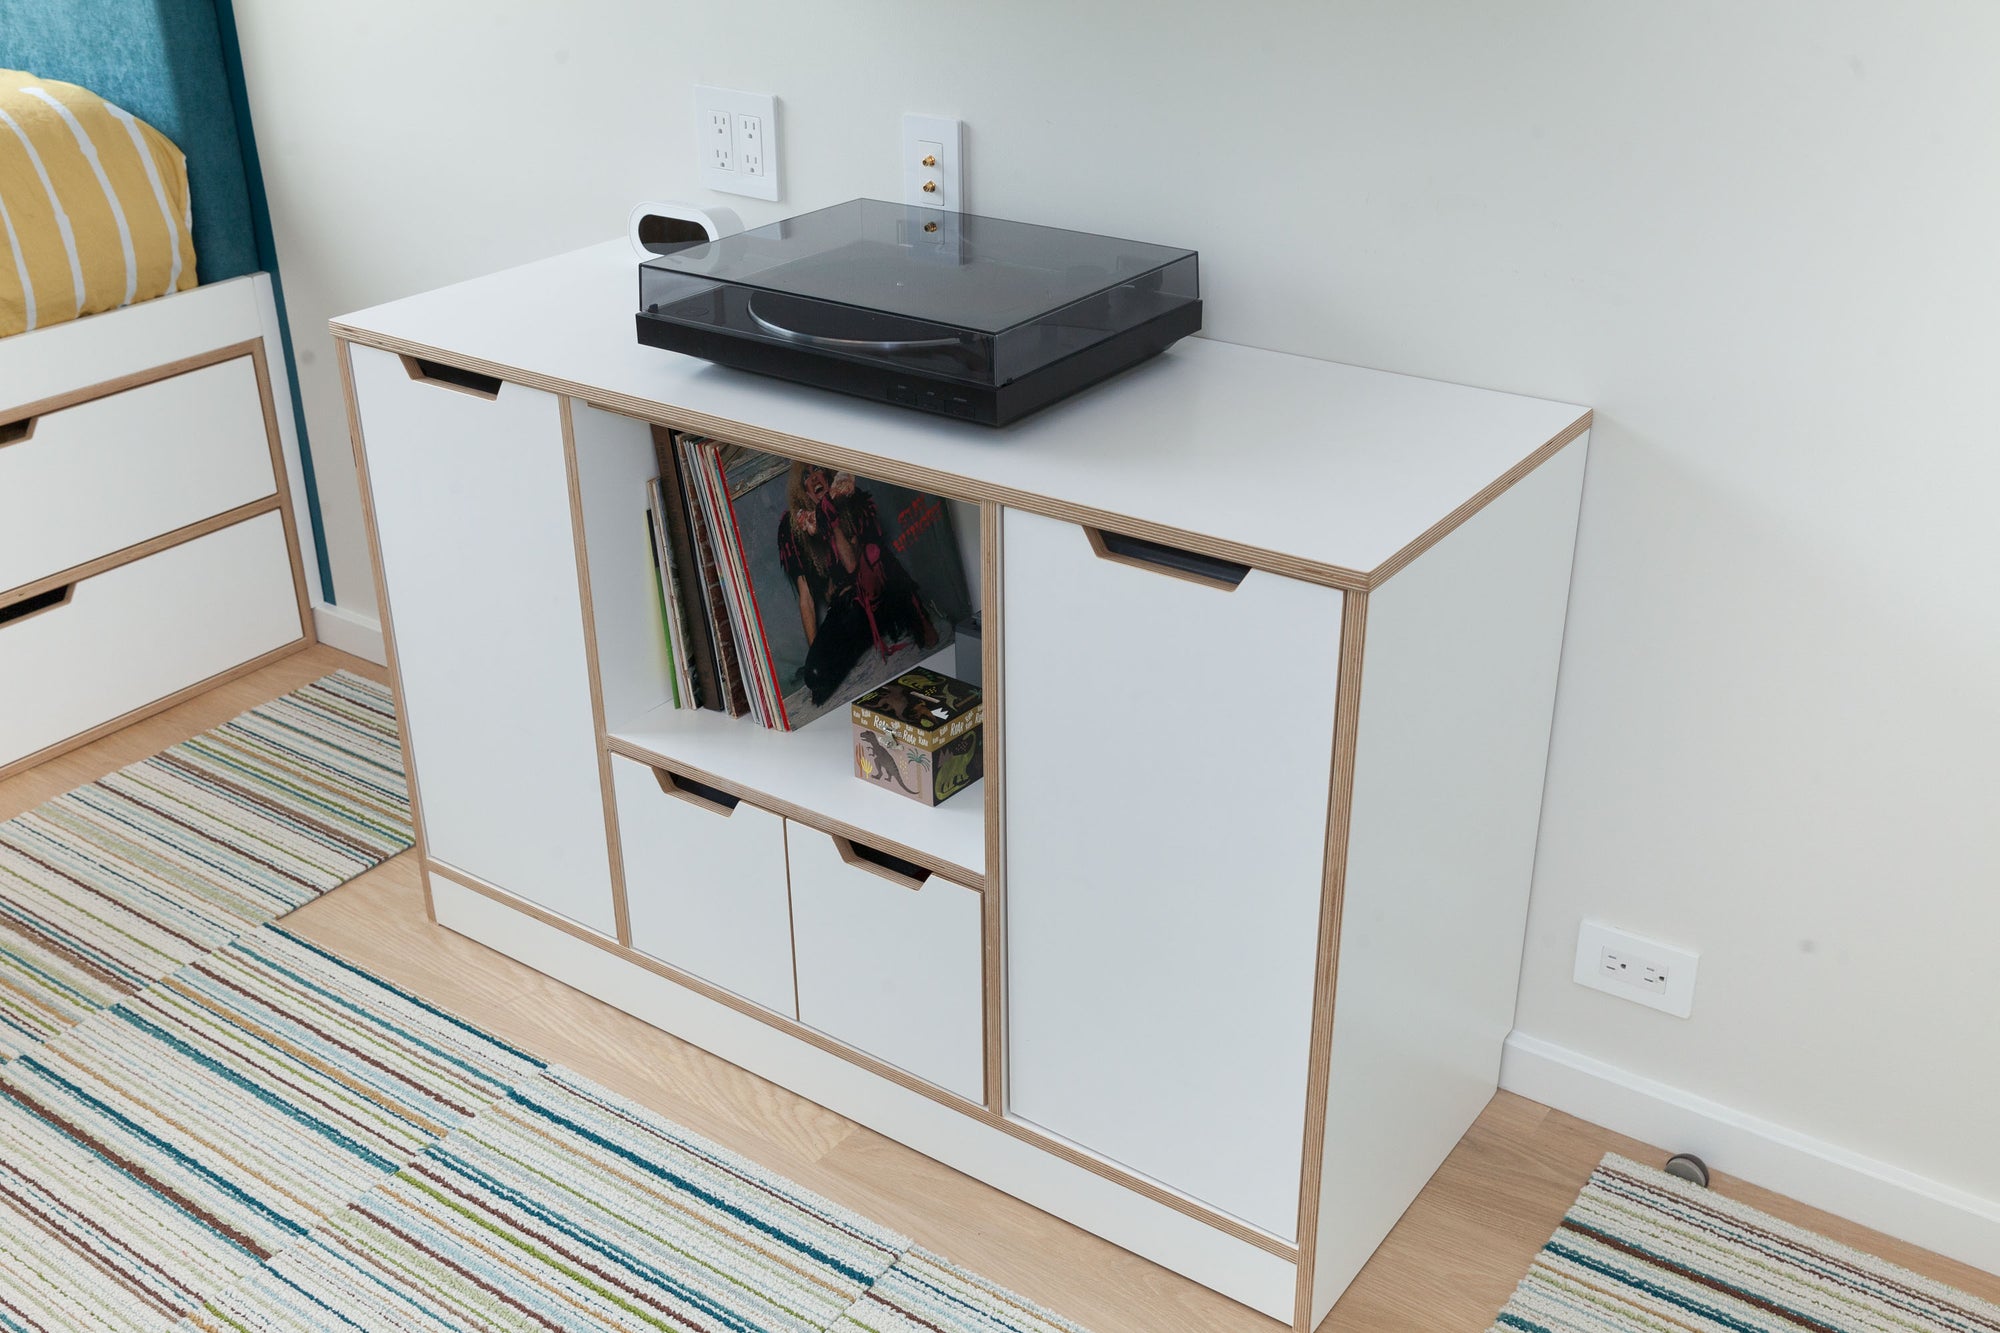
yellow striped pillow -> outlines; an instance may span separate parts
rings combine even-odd
[[[177,147],[157,130],[81,87],[0,69],[0,239],[0,337],[194,287],[196,274],[185,158]]]

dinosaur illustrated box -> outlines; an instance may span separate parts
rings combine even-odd
[[[860,779],[933,807],[983,777],[982,713],[981,692],[977,686],[920,667],[904,673],[855,701],[851,706],[856,774]]]

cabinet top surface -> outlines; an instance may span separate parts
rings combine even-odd
[[[1183,533],[1229,549],[1247,561],[1354,587],[1560,440],[1575,434],[1588,414],[1582,407],[1195,338],[1113,379],[1009,427],[992,429],[729,369],[636,342],[637,261],[622,239],[336,318],[333,332],[357,342],[450,361],[617,411],[774,449],[790,448],[864,471],[870,459],[938,473],[937,489],[1037,508],[1163,540]]]

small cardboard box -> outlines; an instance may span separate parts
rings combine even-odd
[[[983,777],[982,696],[978,687],[920,667],[906,672],[851,704],[856,775],[863,780],[933,807]]]

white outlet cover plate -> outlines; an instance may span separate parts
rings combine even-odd
[[[1578,984],[1682,1018],[1690,1017],[1700,954],[1688,949],[1622,931],[1599,922],[1585,920],[1580,927],[1573,976]],[[1600,963],[1607,948],[1636,963],[1649,964],[1665,969],[1668,981],[1664,992],[1650,991],[1638,985],[1606,977]]]
[[[907,205],[961,213],[966,211],[964,124],[958,119],[907,113],[901,118],[900,153],[903,200]],[[925,155],[936,155],[937,166],[928,168],[922,165]],[[939,187],[934,191],[925,191],[922,186],[930,181]]]
[[[694,128],[700,184],[708,189],[772,201],[781,198],[781,148],[775,96],[697,85],[694,90]],[[754,174],[744,169],[745,165],[739,117],[755,117],[762,131],[762,171]],[[730,167],[726,170],[714,164],[711,136],[711,119],[714,112],[726,114],[731,131]]]

